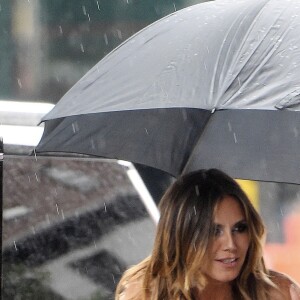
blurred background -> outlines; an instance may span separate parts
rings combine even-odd
[[[41,136],[43,128],[39,123],[41,116],[51,109],[64,93],[103,57],[133,34],[146,26],[172,12],[205,1],[177,0],[0,0],[0,135],[4,142],[3,187],[2,211],[3,215],[2,234],[3,299],[72,299],[77,300],[112,299],[115,287],[123,271],[129,266],[138,262],[150,253],[155,231],[155,223],[151,209],[144,204],[142,196],[128,175],[131,167],[119,161],[77,157],[46,157],[29,155]],[[300,230],[300,187],[295,185],[239,181],[263,217],[268,229],[265,257],[269,267],[288,274],[300,281]],[[172,179],[163,173],[136,165],[156,204]]]

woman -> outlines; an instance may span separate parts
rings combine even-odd
[[[285,275],[266,269],[262,255],[262,245],[265,235],[265,228],[260,217],[245,194],[237,183],[227,175],[217,169],[202,170],[185,175],[180,178],[167,190],[160,203],[161,216],[158,226],[152,255],[137,265],[125,272],[117,288],[116,300],[140,300],[144,299],[161,300],[235,300],[241,299],[250,300],[300,300],[300,289],[298,285]]]

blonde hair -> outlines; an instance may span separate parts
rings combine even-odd
[[[250,239],[250,245],[245,262],[239,275],[234,281],[232,288],[234,299],[257,300],[268,300],[269,290],[275,286],[270,279],[263,260],[262,245],[265,235],[265,227],[261,218],[246,195],[236,181],[218,169],[210,169],[193,172],[182,176],[171,185],[162,198],[160,204],[161,217],[157,229],[152,255],[137,265],[125,272],[119,283],[116,293],[116,300],[128,282],[134,280],[140,280],[142,284],[139,294],[135,299],[143,299],[160,300],[164,299],[181,300],[194,300],[196,288],[201,292],[205,288],[206,280],[201,268],[204,264],[208,247],[212,237],[214,213],[217,204],[226,196],[232,196],[240,203],[245,215]]]

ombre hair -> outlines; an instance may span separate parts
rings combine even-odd
[[[200,295],[206,284],[206,278],[201,269],[205,264],[208,249],[213,237],[213,225],[215,209],[222,199],[227,196],[231,196],[239,202],[244,213],[248,228],[250,243],[246,258],[240,273],[232,285],[233,299],[258,300],[265,300],[269,298],[269,291],[274,287],[264,263],[262,248],[265,236],[265,227],[261,218],[244,192],[236,181],[221,171],[216,169],[196,171],[182,176],[171,185],[162,198],[159,206],[161,215],[158,225],[152,254],[142,262],[125,272],[119,283],[116,293],[117,300],[129,281],[141,281],[141,288],[134,300],[146,299],[157,300],[195,300],[195,290],[200,291]]]

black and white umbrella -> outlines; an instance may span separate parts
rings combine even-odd
[[[228,172],[232,177],[266,181],[300,183],[300,0],[217,0],[192,6],[172,14],[154,23],[130,38],[104,58],[67,92],[50,113],[44,117],[45,127],[44,134],[36,150],[37,153],[70,152],[126,160],[157,168],[175,176],[195,169],[216,167]]]

